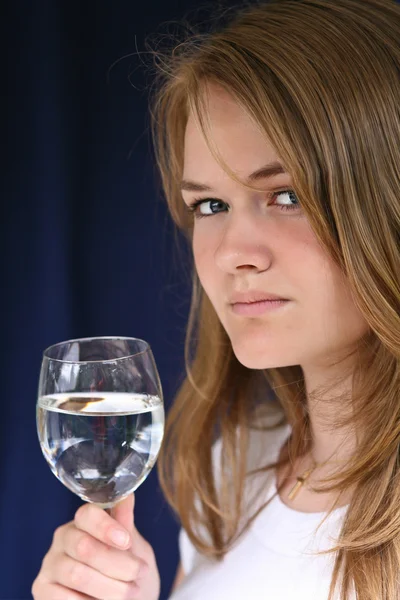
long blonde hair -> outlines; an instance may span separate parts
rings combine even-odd
[[[164,191],[173,220],[190,242],[194,225],[184,206],[179,188],[183,167],[184,132],[189,114],[194,114],[216,159],[235,180],[236,176],[223,162],[209,134],[206,85],[216,83],[232,94],[270,140],[291,176],[298,199],[318,239],[346,277],[355,302],[370,328],[353,352],[356,359],[351,396],[343,398],[333,426],[354,428],[359,445],[343,471],[327,480],[324,489],[341,493],[354,489],[337,543],[329,552],[336,552],[329,600],[341,578],[340,600],[347,600],[352,587],[361,600],[393,600],[399,597],[400,547],[400,403],[399,393],[400,315],[399,266],[400,196],[400,6],[389,0],[274,0],[236,7],[222,25],[205,34],[190,30],[185,39],[174,43],[170,52],[153,51],[158,69],[151,104],[153,142]],[[263,466],[266,472],[310,451],[311,439],[303,375],[300,366],[252,370],[241,365],[235,356],[228,337],[194,272],[192,301],[185,348],[187,374],[168,415],[165,438],[158,464],[162,488],[194,545],[203,553],[221,559],[264,507],[249,516],[241,527],[246,476],[249,428],[257,426],[255,391],[262,386],[273,395],[264,408],[278,406],[292,431],[281,459]],[[217,434],[222,445],[220,481],[214,479],[211,449]]]

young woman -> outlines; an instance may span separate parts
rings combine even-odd
[[[170,412],[159,467],[164,492],[182,522],[180,541],[181,561],[172,600],[265,600],[394,600],[400,597],[400,400],[399,395],[400,319],[400,6],[390,0],[274,0],[244,6],[210,34],[193,35],[158,63],[161,72],[152,106],[155,148],[171,216],[191,241],[194,260],[193,295],[187,340],[187,377]],[[133,526],[133,497],[120,503],[111,515],[92,505],[80,507],[73,522],[59,528],[32,589],[35,600],[127,599],[158,600],[159,578],[153,551]],[[109,537],[115,530],[123,539]]]

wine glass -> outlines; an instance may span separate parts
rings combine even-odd
[[[164,432],[164,412],[162,390],[156,365],[149,344],[141,339],[125,337],[95,337],[70,340],[53,345],[44,351],[40,375],[37,408],[37,430],[42,451],[53,473],[70,490],[84,500],[108,509],[137,489],[146,478],[154,465],[160,449]]]

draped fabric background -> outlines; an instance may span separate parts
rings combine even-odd
[[[35,405],[42,350],[49,345],[73,337],[104,335],[128,335],[149,340],[158,364],[167,408],[184,374],[183,343],[190,288],[186,257],[176,250],[176,241],[155,175],[147,108],[148,73],[137,55],[121,60],[126,55],[145,50],[144,38],[157,31],[162,22],[181,18],[196,2],[115,0],[36,0],[27,2],[9,1],[3,23],[6,47],[2,57],[3,182],[1,231],[2,331],[1,337],[0,500],[0,598],[5,600],[31,598],[31,586],[56,527],[72,519],[81,502],[55,478],[40,451],[36,432]],[[155,550],[162,579],[162,599],[167,598],[176,568],[178,524],[160,492],[155,470],[136,493],[135,524]]]

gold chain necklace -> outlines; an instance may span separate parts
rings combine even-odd
[[[288,499],[291,500],[296,497],[296,496],[305,482],[317,467],[323,466],[329,463],[335,463],[346,462],[344,461],[332,461],[328,459],[327,461],[321,463],[317,463],[313,458],[313,466],[305,471],[300,475],[296,477],[297,481],[291,490],[288,495]]]

